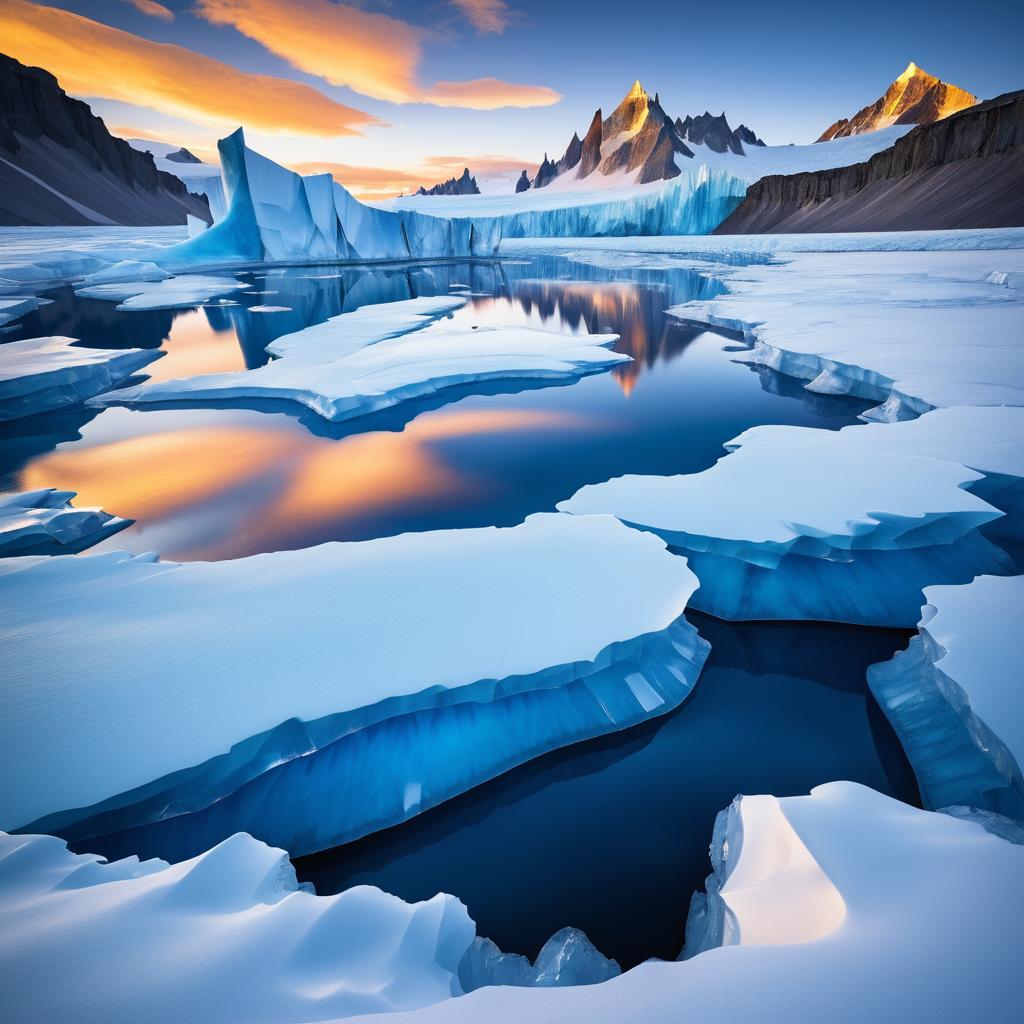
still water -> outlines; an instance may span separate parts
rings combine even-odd
[[[466,324],[524,324],[561,330],[617,333],[633,364],[565,386],[453,393],[337,427],[289,405],[84,410],[34,417],[0,427],[0,490],[52,487],[78,491],[78,501],[137,521],[95,549],[156,550],[167,560],[215,559],[428,529],[514,524],[593,483],[626,473],[700,472],[723,455],[723,443],[753,424],[786,423],[836,428],[853,422],[868,403],[810,395],[792,380],[734,362],[734,341],[666,319],[667,306],[716,294],[719,285],[683,267],[612,269],[549,256],[536,259],[384,269],[293,268],[240,275],[252,289],[187,311],[118,312],[112,303],[77,298],[68,287],[48,293],[52,301],[20,322],[4,339],[67,334],[93,346],[162,348],[167,355],[146,369],[158,380],[249,367],[264,363],[268,341],[364,304],[470,289],[466,306],[453,316]],[[298,871],[325,892],[368,881],[412,900],[447,891],[464,898],[480,929],[506,949],[533,954],[556,929],[575,924],[624,965],[678,954],[689,895],[703,883],[713,816],[739,792],[801,793],[832,778],[852,779],[915,801],[914,783],[890,729],[866,690],[863,670],[906,644],[905,633],[831,626],[728,624],[694,614],[691,619],[712,643],[711,659],[691,699],[662,720],[543,757],[392,830],[300,861]]]

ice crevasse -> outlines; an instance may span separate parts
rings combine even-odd
[[[208,563],[173,564],[117,553],[65,559],[15,558],[0,561],[2,673],[19,683],[0,692],[0,768],[10,783],[0,796],[0,828],[58,833],[89,852],[188,857],[241,830],[298,855],[326,848],[401,821],[549,749],[616,730],[672,710],[691,692],[709,648],[682,615],[697,579],[657,538],[626,528],[612,518],[540,514],[513,528],[440,531]],[[51,643],[53,622],[62,622],[62,644]]]

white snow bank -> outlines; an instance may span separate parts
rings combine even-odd
[[[330,897],[299,890],[287,854],[239,833],[193,860],[170,866],[161,861],[131,858],[110,864],[92,855],[72,855],[60,840],[46,835],[12,836],[0,833],[0,998],[8,1024],[64,1020],[93,1024],[179,1024],[183,1022],[276,1024],[418,1008],[461,992],[454,972],[475,931],[463,904],[442,893],[423,903],[408,904],[373,887],[359,886]]]
[[[80,551],[128,525],[132,521],[111,515],[97,508],[72,508],[71,501],[76,492],[49,489],[0,495],[0,556],[19,554],[51,554]]]
[[[116,553],[67,559],[17,558],[0,562],[0,675],[9,682],[0,692],[0,826],[19,827],[43,815],[90,806],[176,772],[180,775],[97,809],[97,835],[219,802],[209,821],[196,817],[193,836],[166,841],[212,846],[204,829],[226,829],[238,814],[246,829],[287,832],[292,854],[324,847],[404,818],[546,750],[664,713],[679,704],[694,685],[708,648],[681,616],[697,582],[684,560],[670,554],[659,539],[627,529],[612,518],[540,514],[511,529],[471,529],[411,534],[360,543],[337,543],[216,563],[172,564]],[[236,806],[225,797],[249,781],[277,794]],[[280,777],[298,757],[294,786]],[[77,812],[62,816],[65,824],[84,818]],[[327,747],[321,759],[303,756]]]
[[[602,985],[562,989],[483,988],[459,999],[404,1015],[402,1024],[534,1024],[699,1021],[703,1024],[799,1024],[928,1021],[938,1024],[1015,1019],[1019,1011],[1019,950],[1024,928],[1016,909],[1024,902],[1024,849],[990,834],[976,824],[916,809],[847,781],[816,788],[809,797],[744,797],[733,806],[716,838],[730,840],[725,850],[718,844],[719,880],[731,918],[728,944],[679,963],[646,963]]]
[[[454,387],[483,382],[567,382],[630,360],[628,356],[608,351],[618,335],[579,335],[521,327],[479,327],[433,323],[429,330],[419,330],[466,302],[462,297],[417,299],[366,307],[281,338],[267,348],[279,358],[252,370],[213,374],[137,386],[97,400],[133,405],[156,402],[261,399],[283,399],[302,404],[327,420],[347,420]]]
[[[867,416],[887,421],[907,418],[933,407],[964,405],[1024,405],[1024,347],[1019,343],[1024,316],[1024,292],[994,284],[989,278],[993,267],[1011,273],[1024,272],[1024,251],[1010,251],[793,254],[784,263],[719,270],[730,291],[712,300],[684,303],[668,311],[679,318],[740,331],[753,342],[753,351],[737,357],[809,381],[809,390],[827,394],[852,394],[882,403]]]
[[[218,297],[235,293],[253,287],[233,277],[191,274],[172,277],[151,263],[137,264],[138,273],[142,276],[133,279],[128,275],[132,268],[125,269],[125,263],[120,263],[107,274],[96,274],[91,276],[93,280],[105,276],[115,278],[111,283],[88,284],[75,290],[80,297],[116,301],[120,310],[144,310],[191,307]]]
[[[1005,814],[1024,822],[1024,699],[1020,688],[1021,666],[1024,662],[1024,635],[1019,626],[1024,603],[1024,577],[981,577],[966,585],[927,587],[918,635],[906,651],[868,670],[869,683],[897,732],[916,773],[923,800],[930,806],[964,805]]]
[[[110,390],[142,367],[164,355],[161,350],[88,348],[76,345],[76,339],[64,337],[44,337],[0,344],[0,421],[15,419],[43,411],[81,403],[88,398]]]
[[[983,480],[983,475],[954,462],[917,454],[912,441],[927,434],[919,428],[890,450],[885,440],[889,430],[902,433],[895,424],[868,433],[864,426],[838,432],[794,427],[754,428],[726,446],[739,448],[702,473],[669,477],[626,476],[583,488],[557,507],[573,514],[611,513],[631,526],[653,531],[687,555],[701,585],[691,604],[729,619],[798,618],[909,626],[916,622],[922,586],[938,582],[964,582],[980,571],[1009,571],[1008,556],[978,535],[977,529],[1003,513],[965,488]]]

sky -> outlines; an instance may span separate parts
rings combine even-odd
[[[351,0],[49,0],[0,0],[0,51],[54,73],[68,93],[87,100],[115,134],[181,143],[201,155],[214,153],[216,139],[243,124],[249,145],[297,171],[329,170],[362,198],[393,196],[471,169],[481,180],[532,172],[545,153],[559,157],[575,130],[583,135],[597,107],[608,113],[638,78],[672,116],[724,110],[733,126],[743,121],[770,144],[811,143],[830,123],[875,100],[912,59],[926,71],[985,98],[1024,87],[1024,4],[919,2],[794,3],[592,0]]]

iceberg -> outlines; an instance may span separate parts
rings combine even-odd
[[[322,1020],[419,1008],[461,993],[455,970],[476,931],[463,904],[442,893],[423,903],[408,904],[371,886],[358,886],[336,896],[318,896],[298,886],[286,853],[237,834],[202,855],[177,865],[134,857],[108,864],[97,856],[71,854],[60,840],[47,835],[13,836],[0,833],[0,912],[6,925],[0,934],[0,996],[8,1022],[76,1020],[82,1024],[178,1024],[188,1020],[224,1024],[242,1020],[256,1024]]]
[[[521,526],[421,533],[208,563],[174,564],[118,553],[64,559],[14,558],[0,561],[0,671],[11,683],[0,692],[0,827],[58,833],[93,851],[161,849],[173,860],[194,855],[236,831],[247,831],[300,856],[397,823],[543,752],[661,715],[682,703],[695,683],[709,648],[682,615],[698,581],[658,538],[627,529],[610,517],[572,517],[549,513],[531,516]],[[52,644],[54,623],[61,623],[62,644]]]
[[[869,685],[901,740],[916,775],[923,802],[931,808],[961,805],[1007,816],[1024,823],[1024,709],[1018,684],[1024,648],[1019,622],[1024,593],[1024,576],[1004,578],[982,576],[965,585],[927,587],[917,635],[906,650],[868,670]]]
[[[442,324],[437,321],[466,303],[463,297],[416,299],[364,307],[278,339],[266,348],[277,359],[252,370],[211,374],[132,387],[96,399],[94,404],[114,403],[133,406],[158,402],[282,399],[301,404],[327,420],[338,423],[455,387],[500,381],[514,384],[526,382],[565,383],[630,360],[629,356],[609,351],[618,335],[576,335],[524,327],[477,327],[467,324]]]
[[[74,553],[85,549],[131,524],[130,520],[111,515],[97,508],[73,508],[71,502],[76,492],[51,488],[0,496],[0,558],[16,555]]]
[[[924,1020],[948,1024],[974,1019],[1012,1020],[1019,1012],[1018,951],[1024,928],[1015,910],[1024,900],[1024,847],[1003,840],[973,822],[910,807],[857,784],[836,781],[800,797],[741,796],[717,828],[712,855],[716,868],[703,909],[691,918],[687,953],[699,953],[679,963],[646,963],[600,985],[540,990],[485,987],[454,1000],[409,1012],[402,1024],[559,1024],[566,1021],[699,1021],[704,1024],[775,1021],[802,1023]]]
[[[161,350],[87,348],[76,344],[76,339],[64,337],[43,337],[6,343],[0,346],[0,421],[10,420],[53,409],[79,404],[91,397],[109,391],[138,370],[165,354]]]
[[[655,532],[686,557],[701,583],[691,606],[728,619],[809,619],[910,627],[917,621],[923,586],[943,582],[965,582],[981,571],[1006,573],[1014,569],[1010,557],[978,532],[1004,513],[966,489],[985,477],[957,463],[888,448],[886,438],[899,427],[887,424],[868,435],[866,426],[837,431],[789,427],[755,428],[727,446],[737,448],[703,473],[670,477],[626,476],[583,488],[557,508],[573,514],[612,514],[632,527]]]

